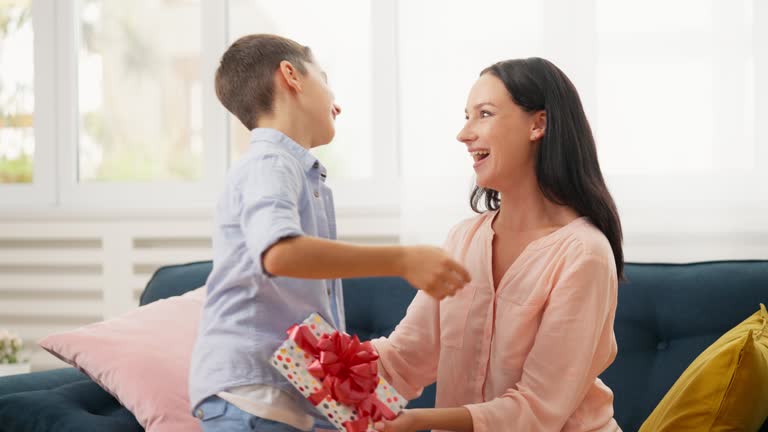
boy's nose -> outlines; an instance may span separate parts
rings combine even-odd
[[[342,111],[340,105],[333,103],[333,110],[334,116],[338,116],[341,112]]]

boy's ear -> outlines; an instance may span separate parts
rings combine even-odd
[[[300,73],[289,61],[285,60],[280,62],[278,74],[282,79],[288,87],[298,92],[301,92],[302,88]]]

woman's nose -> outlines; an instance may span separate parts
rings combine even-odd
[[[341,112],[342,111],[340,105],[336,104],[338,103],[333,103],[333,110],[334,116],[338,116]]]
[[[471,131],[466,125],[465,127],[460,130],[456,138],[458,141],[468,145],[476,139],[476,134]]]

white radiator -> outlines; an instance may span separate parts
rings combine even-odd
[[[62,362],[38,347],[36,341],[51,333],[70,329],[118,315],[137,306],[140,294],[154,271],[161,266],[211,259],[210,221],[204,218],[181,220],[164,218],[159,220],[126,221],[122,220],[99,220],[86,222],[71,219],[54,221],[38,219],[31,222],[0,221],[0,327],[18,333],[25,342],[25,356],[31,358],[33,371],[64,366]],[[393,244],[398,242],[396,217],[367,217],[364,223],[357,218],[338,222],[347,229],[339,233],[342,240],[375,244]]]

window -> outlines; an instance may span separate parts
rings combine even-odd
[[[326,164],[340,214],[410,214],[419,219],[434,204],[438,218],[455,221],[456,215],[441,212],[448,208],[466,209],[466,195],[471,184],[472,164],[455,135],[461,129],[467,94],[481,69],[501,59],[535,56],[550,58],[567,73],[579,90],[596,137],[601,164],[621,209],[633,203],[667,203],[682,199],[711,206],[736,200],[748,208],[768,196],[764,185],[767,159],[765,108],[766,90],[768,7],[754,0],[732,2],[599,0],[584,3],[561,0],[480,0],[470,5],[433,0],[407,1],[338,0],[334,2],[253,0],[5,0],[0,7],[0,205],[11,207],[23,204],[78,208],[211,208],[230,165],[248,145],[248,131],[221,107],[213,90],[213,76],[222,53],[231,42],[245,34],[275,32],[312,47],[343,110],[333,144],[312,151]],[[443,229],[438,222],[427,227],[420,223],[415,230]]]
[[[483,68],[499,60],[535,56],[549,58],[567,74],[578,89],[596,139],[601,166],[623,218],[630,242],[646,233],[718,230],[764,231],[765,204],[768,199],[768,151],[765,107],[758,103],[768,97],[764,78],[768,64],[766,26],[768,7],[760,1],[744,0],[734,2],[685,0],[673,1],[597,0],[593,2],[571,2],[566,0],[518,1],[481,1],[468,5],[426,0],[415,2],[399,2],[398,8],[401,153],[401,238],[408,242],[426,241],[439,244],[450,226],[468,213],[467,199],[474,173],[464,147],[455,138],[462,125],[467,94]],[[433,19],[439,8],[440,20]]]
[[[78,176],[79,182],[143,182],[163,180],[188,181],[201,179],[203,175],[201,68],[201,17],[199,1],[170,1],[138,0],[127,3],[122,0],[85,0],[80,3],[79,18],[78,104],[79,108]]]
[[[230,162],[241,154],[249,135],[220,105],[213,90],[213,76],[221,55],[231,41],[246,33],[276,32],[310,45],[329,76],[330,83],[343,110],[332,145],[313,150],[329,169],[329,183],[335,188],[338,207],[396,207],[398,168],[395,4],[393,3],[349,0],[324,6],[308,0],[288,5],[264,0],[138,0],[132,3],[118,0],[18,0],[2,2],[2,77],[0,138],[0,203],[12,206],[19,203],[74,208],[209,208],[214,201]],[[32,37],[32,20],[38,32]]]
[[[594,121],[604,169],[608,174],[671,175],[725,172],[751,172],[755,169],[754,98],[753,18],[752,1],[727,3],[688,0],[669,3],[661,0],[639,3],[628,0],[597,0],[596,5],[596,23],[598,43],[597,72],[597,114]]]
[[[0,3],[0,183],[11,184],[26,184],[33,182],[34,168],[35,136],[33,126],[34,100],[34,41],[31,4],[31,0],[14,0]]]
[[[432,0],[399,3],[399,39],[401,97],[399,105],[402,136],[402,175],[407,178],[420,178],[424,180],[449,176],[463,178],[462,183],[468,183],[472,173],[472,164],[463,145],[455,139],[464,123],[464,110],[468,93],[483,68],[503,59],[536,55],[541,45],[539,29],[543,11],[539,3],[526,1],[481,1],[472,5]],[[440,9],[440,19],[434,20],[435,12]],[[461,187],[459,194],[464,194],[466,187]],[[514,20],[510,17],[526,17]],[[406,188],[416,190],[423,187]]]
[[[397,213],[399,189],[398,138],[397,38],[396,15],[398,2],[381,2],[366,0],[342,0],[328,3],[306,0],[287,2],[276,2],[269,0],[229,0],[228,5],[228,44],[245,34],[264,33],[276,33],[311,47],[318,62],[328,74],[330,85],[343,112],[336,121],[336,135],[331,144],[311,150],[328,169],[328,182],[334,190],[335,201],[340,214],[350,211],[358,216],[362,214],[390,215]],[[234,116],[227,115],[230,141],[230,162],[239,158],[248,145],[249,133]]]
[[[327,72],[330,85],[343,111],[336,122],[336,136],[330,145],[312,150],[328,169],[330,178],[369,178],[373,175],[372,98],[372,58],[371,1],[349,0],[333,2],[319,2],[312,0],[277,2],[270,0],[231,0],[229,14],[230,38],[232,42],[244,35],[256,33],[273,33],[290,38],[311,48],[320,66]],[[231,145],[233,158],[238,158],[248,143],[249,133],[234,116],[230,116]]]

